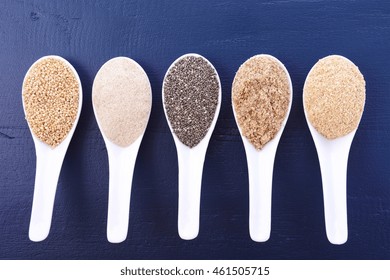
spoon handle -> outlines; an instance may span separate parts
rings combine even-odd
[[[249,209],[249,228],[251,239],[257,242],[264,242],[268,240],[270,236],[271,228],[272,181],[273,177],[274,156],[270,153],[264,150],[265,151],[254,153],[247,153],[249,184]]]
[[[109,161],[109,194],[108,207],[107,230],[107,238],[110,243],[120,243],[126,239],[128,231],[129,217],[131,193],[133,173],[138,149],[131,149],[134,147],[129,147],[127,148],[118,148],[108,149]]]
[[[185,240],[190,240],[197,237],[199,230],[201,188],[203,165],[205,156],[205,152],[194,152],[189,149],[184,149],[178,154],[179,176],[179,182],[178,216],[178,231],[181,238]]]
[[[326,233],[329,241],[333,244],[339,245],[345,243],[348,237],[347,214],[347,199],[346,195],[347,169],[349,146],[340,148],[341,145],[332,145],[326,152],[319,151],[319,156],[320,160],[322,181],[323,189]]]
[[[39,242],[45,239],[48,235],[50,230],[53,210],[54,203],[58,180],[63,160],[65,153],[50,151],[46,153],[42,153],[37,147],[36,169],[36,173],[32,208],[29,232],[29,237],[31,241]]]

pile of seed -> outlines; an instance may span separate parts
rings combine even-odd
[[[237,121],[242,133],[257,150],[262,149],[266,143],[273,139],[281,127],[289,108],[290,98],[290,86],[288,77],[284,69],[276,59],[268,56],[258,55],[247,60],[239,69],[234,79],[232,90],[232,100]]]
[[[126,147],[130,145],[139,137],[143,134],[148,122],[151,109],[152,96],[150,83],[146,73],[138,64],[129,58],[121,57],[117,57],[106,62],[100,69],[95,78],[93,86],[93,105],[100,127],[107,138],[114,143],[122,147]]]
[[[75,121],[78,112],[79,98],[79,82],[70,68],[65,62],[55,58],[46,58],[33,65],[30,69],[23,85],[23,100],[27,120],[32,131],[39,139],[54,148],[62,142],[71,129]]]
[[[357,128],[364,108],[365,100],[365,81],[363,76],[355,65],[350,61],[340,56],[332,55],[318,61],[311,70],[306,80],[304,88],[304,100],[305,110],[310,122],[320,134],[329,139],[337,138],[345,135]]]
[[[211,65],[203,57],[187,56],[179,60],[172,66],[167,74],[163,84],[164,96],[164,104],[168,119],[175,134],[183,144],[191,148],[197,145],[206,135],[214,117],[218,102],[220,86],[218,81],[217,74]]]

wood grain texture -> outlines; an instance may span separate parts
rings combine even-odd
[[[220,0],[176,1],[22,1],[4,0],[0,6],[0,259],[390,259],[390,175],[388,162],[390,155],[390,3],[384,0],[328,1],[293,0],[289,1]],[[325,234],[320,171],[316,151],[304,118],[302,103],[302,87],[307,74],[316,61],[329,54],[339,54],[348,57],[359,67],[367,81],[367,101],[361,124],[351,148],[348,170],[349,241],[344,245],[335,247],[328,242]],[[248,230],[248,184],[245,154],[233,117],[231,106],[231,85],[236,69],[248,58],[259,53],[268,53],[280,59],[290,72],[294,89],[294,100],[289,120],[278,149],[275,163],[273,193],[272,231],[270,240],[264,244],[250,241]],[[30,65],[40,57],[49,54],[61,55],[72,63],[80,75],[84,92],[84,102],[79,123],[65,159],[56,196],[52,228],[48,239],[40,243],[33,243],[27,240],[35,172],[35,151],[22,110],[21,91],[23,78]],[[108,167],[106,150],[92,111],[91,90],[93,79],[101,65],[110,58],[121,55],[128,56],[139,62],[150,78],[153,94],[152,114],[139,154],[134,174],[129,235],[124,243],[113,245],[106,241],[106,226],[108,183]],[[161,87],[165,71],[176,58],[188,52],[200,53],[214,64],[221,78],[223,93],[221,112],[207,153],[203,178],[200,233],[196,240],[182,241],[177,234],[177,163],[175,147],[162,110]]]

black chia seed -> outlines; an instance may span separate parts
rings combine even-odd
[[[205,136],[213,120],[218,103],[219,93],[219,84],[217,74],[210,64],[203,57],[190,56],[186,56],[175,63],[166,76],[163,83],[164,95],[164,104],[169,121],[174,132],[181,142],[185,145],[191,148],[196,146]]]

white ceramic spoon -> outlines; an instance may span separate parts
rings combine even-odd
[[[348,158],[351,144],[357,130],[357,128],[345,136],[330,140],[321,135],[312,125],[309,120],[305,105],[305,90],[303,90],[303,101],[306,120],[317,150],[321,171],[324,202],[326,233],[329,241],[333,244],[338,245],[343,244],[347,241],[348,237],[346,184],[347,180],[347,170]],[[308,75],[310,75],[311,70]]]
[[[290,101],[287,113],[278,132],[272,140],[265,144],[265,145],[261,150],[257,150],[242,133],[241,129],[238,123],[233,102],[232,103],[234,116],[244,145],[247,160],[249,181],[249,203],[250,207],[249,212],[249,228],[251,239],[257,242],[264,242],[269,239],[271,230],[271,214],[272,192],[272,185],[274,162],[278,144],[284,129],[290,113],[293,96],[293,92],[291,80],[288,72],[284,65],[279,60],[272,56],[264,54],[256,56],[269,57],[276,61],[284,70],[289,81],[290,95]]]
[[[356,131],[356,129],[345,136],[330,140],[322,136],[310,123],[305,112],[306,119],[313,139],[315,144],[320,164],[322,181],[325,217],[326,233],[329,241],[333,244],[339,245],[345,243],[348,238],[346,185],[347,179],[347,169],[349,150]]]
[[[109,164],[109,185],[107,227],[107,238],[110,243],[118,243],[122,242],[126,239],[128,231],[130,203],[133,173],[138,152],[150,115],[151,107],[149,109],[149,111],[146,123],[142,133],[134,142],[126,147],[122,147],[114,143],[105,135],[104,128],[102,125],[98,110],[94,105],[93,107],[96,120],[103,137],[107,149]],[[150,92],[150,107],[151,105],[151,99],[152,97],[150,83],[148,78],[144,70],[138,63],[131,59],[126,57],[115,57],[108,62],[124,60],[134,64],[139,71],[144,73],[144,78],[149,85]],[[106,84],[110,83],[107,77],[103,77],[103,75],[99,78],[104,79]],[[98,74],[93,84],[99,79]],[[129,104],[129,106],[137,106],[137,104]],[[113,87],[113,93],[115,93],[115,87]],[[95,90],[93,87],[93,94],[95,94]]]
[[[29,231],[29,239],[36,242],[44,240],[48,235],[50,230],[54,203],[58,180],[64,158],[68,147],[78,122],[82,106],[82,88],[80,79],[76,71],[70,63],[61,57],[52,55],[40,58],[31,66],[24,79],[25,80],[28,76],[31,69],[34,65],[42,60],[49,58],[53,58],[61,61],[65,63],[73,73],[79,84],[79,99],[78,110],[76,118],[71,129],[64,140],[57,146],[53,148],[36,137],[29,125],[36,151],[36,172],[32,210]],[[23,98],[23,107],[25,111],[25,102]]]
[[[208,60],[202,56],[197,54],[187,54],[180,57],[173,62],[167,71],[164,80],[176,62],[188,56],[202,57],[212,68],[215,72],[219,85],[219,93],[218,102],[213,120],[205,136],[197,146],[190,148],[181,142],[174,132],[169,121],[165,106],[163,106],[166,117],[177,149],[179,176],[179,183],[178,220],[178,228],[179,236],[185,240],[190,240],[197,237],[199,230],[200,204],[201,187],[203,166],[207,149],[211,136],[216,124],[220,109],[222,96],[220,80],[217,72],[213,65]],[[164,102],[164,87],[163,85],[162,93]]]
[[[123,148],[113,143],[102,133],[105,144],[107,149],[109,165],[109,185],[107,225],[107,238],[110,243],[118,243],[122,242],[126,239],[128,231],[131,194],[133,173],[138,152],[143,136],[142,134],[134,143],[127,147]]]

